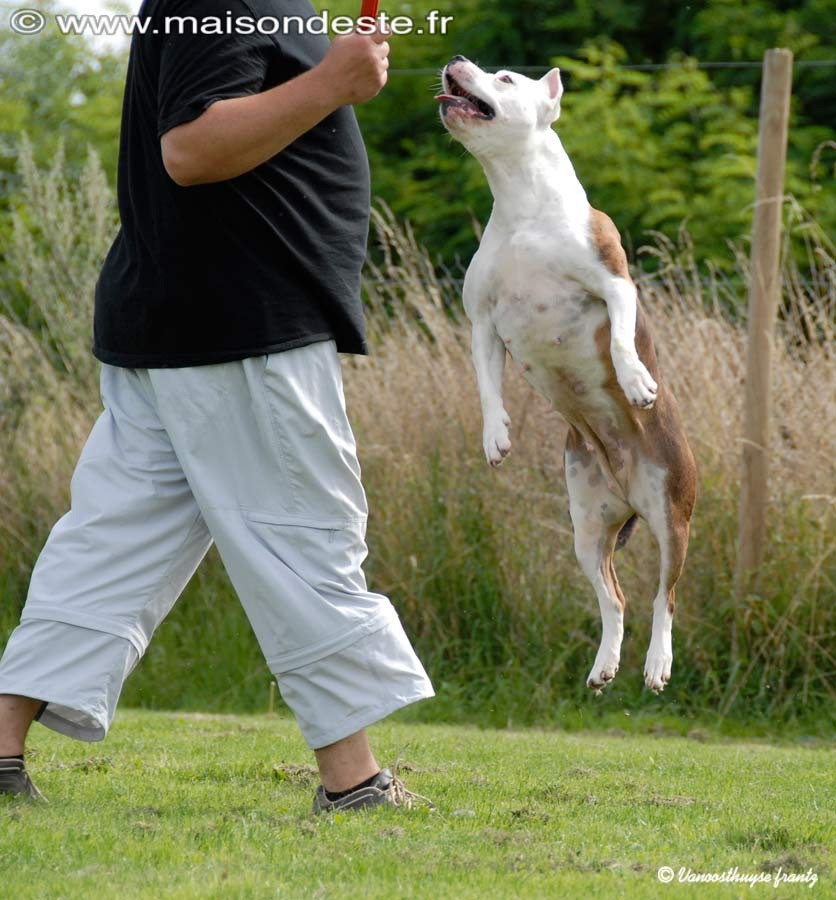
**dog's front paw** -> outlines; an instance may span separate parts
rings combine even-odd
[[[617,367],[616,373],[620,385],[631,405],[644,409],[651,409],[657,398],[658,386],[643,363],[637,357],[633,360],[626,361]]]
[[[511,448],[511,441],[509,436],[508,427],[510,420],[506,412],[501,417],[489,423],[484,424],[483,443],[486,459],[491,466],[498,467],[509,453]]]

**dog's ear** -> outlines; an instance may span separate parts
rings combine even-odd
[[[559,118],[561,109],[561,100],[563,93],[563,87],[560,75],[560,68],[554,68],[541,79],[540,83],[543,87],[546,99],[541,120],[542,124],[549,126]]]

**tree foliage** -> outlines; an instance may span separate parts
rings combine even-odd
[[[456,17],[448,34],[397,36],[392,41],[393,74],[382,96],[358,109],[372,163],[374,193],[409,221],[434,256],[469,258],[475,248],[477,227],[487,219],[492,201],[479,166],[444,133],[432,98],[442,64],[459,51],[486,66],[562,66],[567,92],[558,131],[594,204],[611,214],[634,249],[655,229],[671,237],[686,223],[701,261],[728,259],[727,240],[744,237],[751,225],[760,68],[699,68],[698,63],[759,60],[768,46],[788,46],[796,55],[787,187],[829,231],[836,230],[836,193],[831,189],[836,160],[836,80],[833,66],[803,65],[836,59],[836,0],[714,0],[688,5],[666,0],[518,0],[460,0],[448,11]],[[90,143],[97,150],[111,179],[115,176],[125,57],[95,50],[81,38],[63,38],[49,30],[38,38],[20,38],[0,29],[0,235],[10,195],[20,188],[14,166],[20,134],[29,133],[39,164],[45,164],[63,139],[70,171],[80,172]],[[437,5],[431,0],[392,0],[385,9],[419,19]],[[334,14],[356,14],[360,0],[318,0]],[[672,68],[637,71],[625,65],[673,63]],[[43,7],[53,9],[57,0],[46,0]]]
[[[82,37],[63,36],[53,29],[48,29],[37,37],[16,35],[8,29],[0,28],[0,208],[5,208],[8,195],[19,187],[17,160],[21,136],[26,133],[30,137],[38,165],[46,165],[54,156],[60,143],[64,145],[70,171],[80,173],[85,163],[90,145],[97,151],[110,178],[115,178],[124,79],[127,60],[124,54],[95,49]],[[49,13],[58,7],[50,0],[38,5]]]
[[[401,69],[437,68],[458,51],[485,66],[562,66],[567,93],[557,129],[594,204],[609,211],[633,247],[643,244],[652,229],[674,236],[683,224],[691,230],[699,259],[729,260],[727,241],[745,236],[751,226],[756,160],[760,68],[699,68],[703,63],[758,61],[770,46],[789,46],[801,64],[795,72],[787,187],[829,231],[836,228],[836,192],[827,189],[836,171],[836,154],[826,143],[836,138],[836,84],[833,67],[804,67],[803,63],[836,59],[836,34],[827,35],[822,23],[836,21],[835,0],[780,2],[776,0],[716,0],[688,6],[665,0],[607,0],[601,3],[525,0],[511,5],[495,0],[457,2],[455,27],[446,37],[400,38],[393,48],[394,64]],[[437,79],[432,75],[394,74],[384,95],[358,110],[372,157],[375,190],[399,215],[410,219],[427,247],[449,259],[459,254],[467,258],[477,246],[472,221],[485,222],[492,202],[478,164],[444,134],[429,96]],[[670,68],[635,71],[626,65],[670,64]]]

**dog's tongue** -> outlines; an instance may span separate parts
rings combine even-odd
[[[434,99],[441,102],[441,101],[450,100],[450,101],[458,99],[456,96],[449,94],[442,93],[442,94],[437,95]]]

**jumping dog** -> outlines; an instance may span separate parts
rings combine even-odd
[[[507,70],[491,74],[458,55],[443,69],[443,92],[439,96],[443,126],[482,164],[495,202],[479,248],[466,273],[462,301],[472,325],[472,352],[482,405],[484,451],[489,464],[499,466],[510,451],[509,417],[504,407],[502,385],[506,354],[514,360],[531,386],[549,400],[569,425],[564,460],[576,556],[598,599],[603,623],[602,641],[586,685],[598,692],[613,679],[619,667],[625,602],[613,565],[613,551],[629,537],[638,515],[647,522],[660,548],[660,580],[653,607],[652,635],[643,673],[649,690],[660,693],[670,678],[675,587],[684,563],[696,493],[696,468],[674,397],[661,379],[646,315],[640,305],[617,228],[606,214],[592,207],[552,124],[559,118],[563,89],[558,68],[536,81]]]

